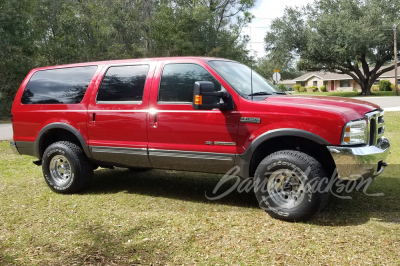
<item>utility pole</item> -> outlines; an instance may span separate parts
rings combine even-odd
[[[394,55],[395,73],[395,84],[396,96],[398,96],[398,68],[397,51],[397,28],[398,24],[395,24],[394,27]]]

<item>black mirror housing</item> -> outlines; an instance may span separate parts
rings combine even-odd
[[[193,98],[193,108],[200,110],[211,110],[217,108],[223,110],[233,110],[233,102],[232,98],[228,92],[219,92],[215,91],[214,84],[208,81],[196,81],[194,85]],[[220,103],[221,97],[224,102]]]

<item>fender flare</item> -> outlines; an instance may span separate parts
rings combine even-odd
[[[250,162],[254,152],[260,144],[270,139],[277,137],[289,136],[290,137],[301,137],[312,141],[324,146],[331,145],[328,141],[321,137],[313,133],[303,130],[299,129],[287,128],[283,128],[281,129],[277,129],[266,132],[262,134],[252,141],[244,153],[237,155],[235,165],[239,166],[240,170],[237,175],[243,178],[248,178],[250,173],[249,174],[250,168]]]
[[[41,129],[36,138],[33,145],[34,152],[34,156],[40,159],[40,145],[44,134],[48,132],[49,130],[54,129],[63,129],[68,131],[76,136],[80,143],[87,157],[90,158],[92,157],[90,153],[89,147],[81,134],[77,129],[70,125],[65,123],[61,123],[57,122],[58,123],[52,123],[45,126]]]

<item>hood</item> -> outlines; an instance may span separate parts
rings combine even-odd
[[[322,110],[337,113],[347,116],[349,120],[353,120],[363,118],[366,113],[381,108],[377,105],[369,102],[349,98],[330,96],[314,96],[306,95],[302,96],[298,95],[285,95],[283,96],[273,97],[269,97],[265,100],[270,104],[283,104],[289,106],[307,108],[305,109]]]

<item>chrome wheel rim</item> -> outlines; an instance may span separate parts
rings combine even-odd
[[[49,167],[50,173],[52,177],[52,178],[57,184],[58,185],[62,185],[66,183],[70,180],[71,176],[72,173],[70,164],[66,157],[65,157],[61,155],[56,155],[51,159]]]
[[[269,196],[278,206],[282,208],[289,209],[294,208],[301,204],[305,196],[305,190],[304,181],[299,174],[291,170],[287,169],[280,169],[273,172],[270,176],[267,187],[267,191]]]

